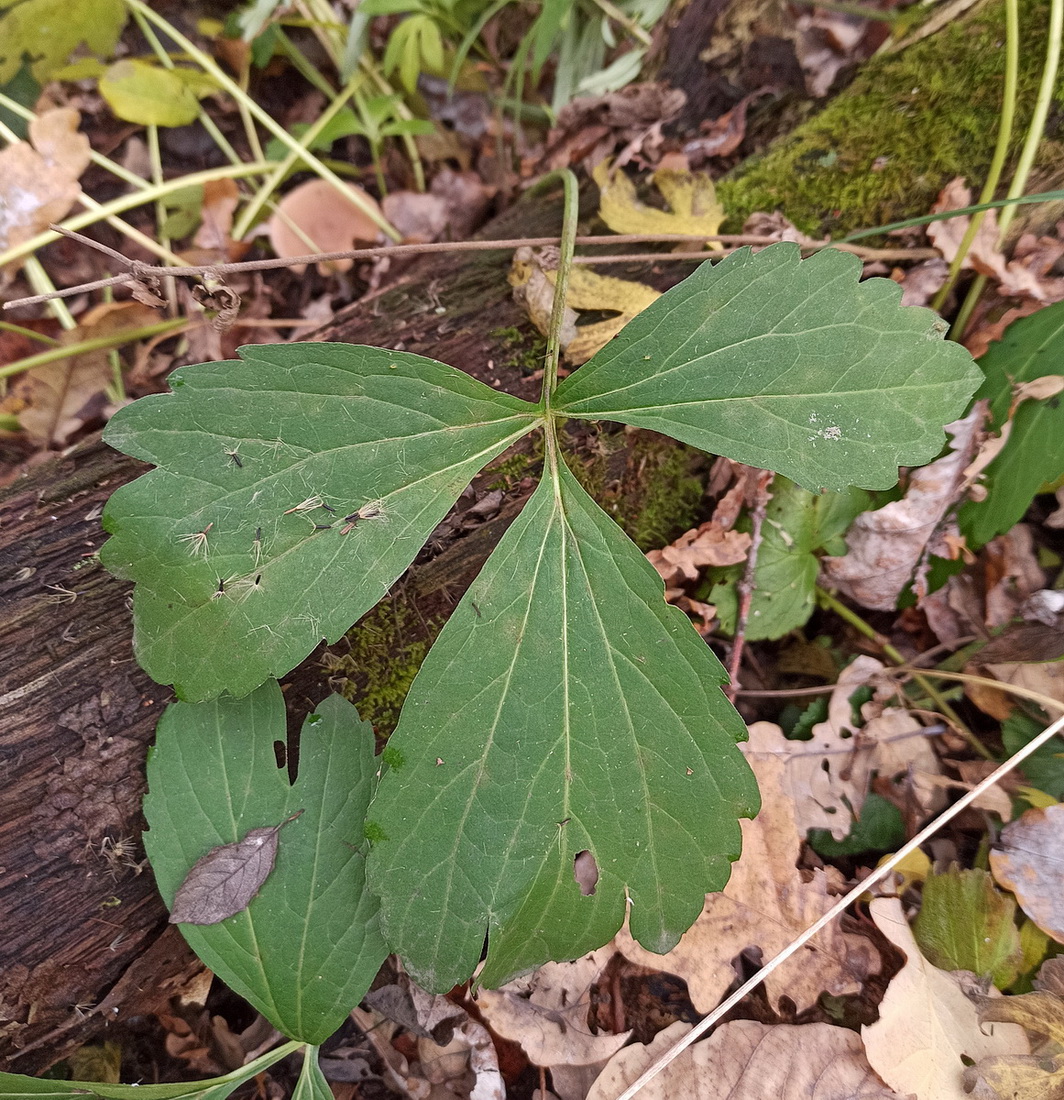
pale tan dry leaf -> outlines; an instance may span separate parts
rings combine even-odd
[[[877,510],[863,513],[856,518],[846,534],[847,552],[844,556],[823,558],[822,575],[827,585],[835,587],[865,607],[878,610],[894,610],[899,595],[913,576],[948,509],[957,501],[963,485],[963,474],[970,461],[982,419],[974,410],[969,416],[946,427],[951,437],[949,454],[913,472],[904,497]],[[917,576],[915,586],[918,595],[923,595],[922,577]]]
[[[746,949],[757,948],[765,960],[772,958],[832,906],[843,887],[842,876],[833,868],[802,874],[796,866],[802,845],[795,819],[799,812],[792,797],[785,759],[774,752],[757,752],[758,740],[741,746],[756,775],[764,804],[756,819],[742,821],[742,853],[723,892],[708,895],[702,913],[673,950],[664,956],[651,953],[635,942],[625,926],[614,940],[618,949],[633,962],[680,976],[687,982],[691,1001],[700,1013],[714,1008],[736,976],[732,961]],[[866,977],[879,968],[879,955],[868,938],[845,932],[836,921],[812,940],[798,960],[793,960],[768,976],[764,987],[773,1006],[781,996],[792,1000],[798,1013],[814,1005],[823,991],[838,996],[858,991]]]
[[[917,774],[936,775],[942,770],[928,738],[919,734],[920,723],[904,709],[883,705],[893,692],[893,686],[884,676],[884,664],[863,654],[843,670],[829,699],[827,719],[813,727],[808,741],[788,741],[777,727],[762,722],[752,726],[749,752],[773,753],[784,761],[783,783],[794,804],[797,829],[803,837],[810,828],[829,829],[836,841],[847,837],[871,787],[873,772],[888,780],[900,775],[905,782]],[[850,698],[857,688],[872,684],[877,696],[861,707],[861,723],[855,722]],[[939,808],[945,799],[940,791],[930,791],[918,801],[926,813]]]
[[[859,1037],[853,1031],[820,1023],[805,1025],[767,1025],[746,1019],[723,1024],[708,1039],[692,1045],[646,1086],[640,1095],[647,1100],[792,1100],[905,1100],[881,1082],[867,1063]],[[690,1025],[677,1023],[657,1035],[648,1046],[635,1045],[624,1049],[610,1061],[588,1096],[588,1100],[612,1100],[627,1088],[649,1065],[690,1031]]]
[[[314,179],[296,187],[282,198],[268,222],[268,229],[271,245],[279,257],[294,257],[317,252],[345,251],[375,243],[380,235],[379,227],[352,202],[347,200],[326,180]],[[349,270],[354,260],[346,259],[317,265],[321,274],[328,274],[330,269],[341,272]],[[347,184],[349,188],[371,207],[379,210],[377,203],[367,192],[353,184]],[[292,270],[299,274],[305,270],[305,265],[294,265]]]
[[[1029,809],[1020,818],[1003,829],[1000,840],[1001,848],[990,852],[990,866],[995,878],[1008,889],[1012,890],[1027,916],[1044,932],[1059,942],[1064,944],[1064,804],[1058,804],[1042,809]]]
[[[590,989],[615,950],[609,945],[573,962],[549,963],[530,974],[507,984],[497,991],[480,990],[477,1003],[486,1020],[498,1034],[520,1044],[533,1065],[548,1067],[555,1065],[584,1065],[608,1059],[627,1042],[630,1033],[594,1035],[588,1023]]]
[[[90,161],[89,139],[78,131],[80,117],[77,111],[67,108],[55,108],[43,112],[29,124],[30,142],[15,142],[0,151],[0,251],[12,248],[35,236],[53,222],[60,222],[82,193],[77,180]]]
[[[505,1082],[500,1072],[496,1050],[487,1029],[462,1010],[462,1021],[454,1030],[448,1043],[441,1046],[429,1038],[419,1038],[417,1047],[419,1060],[425,1079],[432,1085],[439,1086],[447,1083],[450,1087],[440,1095],[468,1095],[471,1100],[505,1100],[506,1094]]]
[[[114,378],[107,350],[97,350],[68,357],[24,372],[13,383],[6,406],[18,414],[20,424],[31,440],[40,445],[61,447],[88,421],[102,415],[105,401],[104,391]],[[149,324],[157,319],[153,310],[137,302],[102,303],[85,314],[76,328],[61,333],[60,343],[71,345]]]
[[[194,236],[193,243],[196,248],[211,251],[227,258],[232,244],[230,235],[235,210],[239,202],[239,191],[236,181],[232,179],[211,180],[203,185],[203,200],[201,210],[201,223]]]
[[[1029,1054],[1029,1045],[1021,1027],[1005,1024],[987,1034],[980,1026],[977,1010],[952,974],[930,965],[920,952],[897,898],[875,898],[869,905],[874,924],[906,955],[907,963],[891,982],[881,1004],[878,1022],[861,1028],[866,1054],[873,1069],[891,1087],[901,1093],[914,1095],[919,1100],[968,1100],[963,1081],[965,1064],[993,1055]]]
[[[915,264],[895,279],[902,287],[902,299],[900,304],[904,306],[926,306],[945,282],[949,271],[949,265],[945,260],[936,258]]]

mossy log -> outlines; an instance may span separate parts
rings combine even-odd
[[[0,1065],[19,1072],[38,1073],[94,1034],[165,1005],[199,970],[158,897],[140,842],[145,757],[159,716],[172,695],[141,672],[131,652],[130,586],[111,578],[94,557],[104,539],[99,517],[108,495],[147,468],[113,451],[95,438],[31,470],[0,493],[0,602],[5,614],[0,649],[0,759],[5,767],[0,810]],[[285,680],[293,727],[333,688],[344,691],[385,734],[394,723],[403,695],[434,634],[530,491],[539,465],[532,448],[506,457],[488,470],[384,603],[335,647],[322,647]],[[335,319],[317,338],[404,348],[445,361],[519,395],[536,399],[543,342],[513,302],[506,276],[512,254],[501,251],[422,258],[404,270],[390,290]],[[575,429],[570,438],[572,463],[595,494],[645,543],[665,538],[688,523],[701,497],[703,458],[646,433],[622,432],[602,436]],[[488,228],[496,239],[558,233],[560,196],[551,192],[526,198]],[[672,264],[650,278],[664,289],[691,268]]]

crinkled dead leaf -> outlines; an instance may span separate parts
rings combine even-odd
[[[756,819],[742,822],[743,851],[723,892],[707,895],[703,912],[673,950],[665,955],[654,954],[636,944],[625,927],[617,936],[617,948],[633,962],[677,975],[687,982],[691,1001],[700,1013],[715,1007],[736,976],[732,961],[745,950],[756,946],[765,960],[774,956],[831,907],[844,882],[835,868],[813,871],[808,878],[795,867],[802,847],[796,818],[800,815],[787,774],[787,763],[771,739],[768,751],[763,749],[764,722],[750,727],[750,741],[741,746],[756,775],[764,804]],[[823,991],[839,996],[858,991],[866,977],[879,968],[879,955],[868,938],[844,932],[836,921],[812,940],[797,963],[788,963],[768,976],[764,985],[773,1006],[781,996],[793,1001],[799,1013],[814,1005]]]
[[[659,292],[641,283],[596,274],[584,266],[576,266],[571,270],[566,299],[566,308],[560,343],[567,361],[575,365],[584,363],[606,344],[635,316],[659,297]],[[509,276],[516,300],[523,306],[542,335],[548,335],[558,261],[556,249],[535,250],[524,246],[516,251]],[[583,326],[577,326],[578,310],[615,312],[617,316]]]
[[[272,871],[276,860],[280,829],[304,812],[300,810],[276,826],[252,829],[238,842],[214,847],[194,864],[176,893],[168,923],[207,925],[216,924],[246,909]]]
[[[1003,829],[1000,840],[1001,847],[990,852],[990,866],[995,878],[1004,886],[1014,892],[1023,910],[1038,927],[1059,942],[1064,943],[1064,803],[1041,809],[1031,809]]]
[[[0,151],[0,250],[10,249],[35,236],[51,223],[60,221],[73,206],[81,192],[78,179],[89,163],[90,149],[88,138],[78,131],[80,115],[71,108],[56,108],[43,112],[29,123],[29,142],[15,142]]]
[[[593,176],[600,189],[599,215],[609,228],[618,233],[629,234],[678,234],[709,237],[717,235],[725,215],[716,195],[712,180],[704,173],[693,173],[670,169],[660,169],[652,175],[652,181],[672,209],[667,211],[648,206],[638,199],[634,183],[621,171],[611,172],[611,162],[604,161],[594,169]],[[722,247],[719,242],[707,242],[707,247],[718,250]]]
[[[432,1085],[448,1085],[445,1090],[433,1090],[432,1095],[469,1095],[470,1100],[505,1100],[507,1094],[505,1082],[501,1073],[496,1049],[488,1029],[462,1010],[461,1022],[455,1027],[447,1044],[441,1045],[428,1038],[420,1038],[417,1043],[418,1057],[425,1079]],[[470,1073],[474,1079],[470,1090],[468,1079]]]
[[[958,499],[964,489],[966,468],[971,460],[977,434],[982,422],[982,414],[974,412],[967,417],[946,427],[951,437],[949,454],[913,472],[904,497],[877,510],[863,513],[854,521],[846,535],[848,551],[844,556],[823,558],[822,568],[825,581],[865,607],[878,610],[893,610],[900,594],[926,556],[928,545],[947,511]],[[914,581],[918,596],[927,591],[922,571]]]
[[[708,1039],[692,1045],[641,1090],[641,1100],[796,1100],[905,1100],[878,1080],[865,1058],[860,1038],[852,1031],[823,1023],[769,1026],[747,1019],[722,1024]],[[655,1061],[691,1030],[688,1024],[676,1023],[658,1034],[649,1045],[631,1045],[613,1057],[590,1091],[586,1100],[613,1100]]]
[[[312,179],[288,192],[278,204],[268,223],[270,243],[278,257],[305,256],[317,251],[324,252],[346,251],[374,243],[380,235],[379,227],[353,202],[347,200],[329,182],[322,179]],[[350,258],[317,265],[322,274],[348,271],[354,262]],[[367,192],[353,184],[347,184],[352,192],[358,195],[362,203],[379,210],[378,204]],[[293,265],[292,270],[299,275],[305,270],[305,265]]]
[[[102,416],[105,402],[104,390],[113,382],[113,371],[106,348],[70,356],[32,369],[17,377],[3,406],[17,414],[21,425],[30,439],[40,446],[62,447],[90,420]],[[72,346],[84,341],[112,335],[146,325],[158,318],[153,310],[139,303],[102,303],[85,314],[77,327],[61,334],[60,343]]]
[[[966,1100],[968,1095],[963,1082],[965,1066],[982,1058],[998,1055],[1026,1055],[1030,1048],[1021,1028],[1007,1023],[988,1032],[981,1027],[975,1004],[966,996],[953,974],[930,965],[920,952],[897,898],[876,898],[869,907],[874,924],[906,955],[907,963],[891,982],[880,1006],[878,1022],[861,1029],[868,1061],[881,1078],[898,1092],[932,1100]]]
[[[520,1044],[533,1064],[544,1067],[558,1065],[584,1065],[610,1059],[627,1041],[631,1032],[594,1035],[588,1024],[591,987],[614,952],[608,945],[572,962],[548,963],[527,976],[509,983],[497,991],[481,990],[478,995],[478,1006],[493,1030],[505,1038]]]
[[[1036,991],[1016,996],[980,999],[980,1018],[984,1025],[1000,1022],[1020,1025],[1037,1041],[1049,1040],[1050,1046],[1040,1055],[1001,1055],[984,1058],[965,1072],[966,1085],[978,1096],[980,1085],[989,1086],[997,1096],[1014,1100],[1061,1100],[1064,1096],[1064,1054],[1059,1052],[1064,1042],[1064,960],[1056,958],[1044,964],[1035,983]]]
[[[668,588],[680,582],[697,579],[704,568],[733,565],[745,561],[750,543],[749,533],[723,529],[714,519],[686,532],[672,543],[662,549],[648,551],[647,558],[662,577]]]

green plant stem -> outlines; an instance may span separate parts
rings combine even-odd
[[[277,188],[300,159],[300,154],[291,149],[285,158],[260,186],[235,223],[232,232],[233,239],[241,240],[254,224],[266,203]],[[327,124],[331,121],[354,92],[357,81],[352,80],[339,95],[335,96],[333,100],[322,114],[298,140],[300,146],[308,149]]]
[[[1015,202],[1022,200],[1044,131],[1049,110],[1052,103],[1061,53],[1061,41],[1064,36],[1064,0],[1051,0],[1046,57],[1035,105],[1014,175],[1006,198]],[[957,339],[961,339],[977,303],[986,285],[987,277],[980,274],[973,282],[953,326]],[[1014,205],[1004,206],[999,222],[999,245],[1004,241],[1016,211]]]
[[[278,25],[275,29],[276,40],[282,52],[305,80],[324,95],[327,100],[331,100],[336,95],[336,91],[281,28]]]
[[[560,169],[556,174],[562,182],[564,190],[562,231],[559,249],[559,260],[547,340],[547,350],[542,383],[541,399],[545,412],[550,420],[551,402],[557,385],[561,351],[560,341],[565,312],[568,286],[575,248],[579,216],[578,182],[571,169]]]
[[[1022,686],[978,675],[941,670],[936,668],[926,670],[926,675],[936,678],[945,679],[966,684],[972,684],[997,690],[1003,693],[1034,702],[1049,712],[1064,712],[1064,704],[1061,700]],[[907,672],[911,666],[906,666]]]
[[[0,321],[0,331],[4,331],[23,336],[26,338],[51,346],[58,346],[60,342],[54,338],[37,332],[33,330],[13,323]]]
[[[124,0],[131,10],[139,10],[149,20],[166,31],[181,48],[185,49],[216,82],[238,101],[246,103],[249,113],[267,130],[290,150],[296,150],[313,170],[333,185],[337,192],[359,209],[392,240],[400,240],[400,235],[379,212],[344,184],[342,180],[309,151],[301,151],[298,141],[292,136],[252,99],[205,53],[140,0]]]
[[[900,667],[908,667],[908,663],[901,653],[859,615],[829,592],[817,586],[816,591],[817,602],[823,607],[833,612],[859,632],[877,645],[891,662]],[[913,678],[933,701],[940,711],[963,736],[973,750],[986,759],[993,759],[993,755],[967,726],[950,705],[927,679],[927,674],[911,669],[911,674]]]
[[[395,113],[403,121],[410,121],[415,117],[396,90],[378,69],[371,56],[367,55],[360,60],[360,65],[363,71],[383,94],[396,97],[395,106]],[[402,134],[400,138],[412,167],[414,175],[415,189],[421,193],[426,191],[426,180],[423,165],[414,135]]]
[[[147,127],[149,156],[153,183],[159,187],[164,181],[164,177],[159,139],[159,127],[153,124]],[[171,243],[163,228],[167,217],[166,206],[160,197],[155,203],[156,232],[163,248],[169,251]],[[177,314],[177,298],[176,285],[173,280],[168,280],[164,291],[171,313]]]
[[[275,162],[253,162],[248,164],[230,165],[207,170],[165,182],[161,185],[151,185],[138,192],[121,196],[105,204],[98,205],[86,212],[69,218],[62,223],[65,228],[77,230],[105,219],[109,216],[153,202],[157,199],[180,190],[223,178],[238,178],[261,175],[275,167]],[[29,255],[58,238],[59,234],[52,230],[47,230],[0,253],[0,267]]]
[[[991,163],[979,199],[980,203],[988,202],[993,198],[1002,174],[1011,138],[1017,98],[1019,59],[1019,27],[1018,0],[1005,0],[1006,40],[1004,85],[997,137]],[[952,291],[973,242],[986,216],[984,211],[972,217],[951,264],[947,279],[932,301],[931,308],[940,312],[948,295]],[[964,331],[962,326],[954,326],[955,333]]]
[[[599,8],[607,17],[623,26],[626,31],[648,49],[652,44],[652,39],[645,29],[619,9],[609,0],[592,0],[593,4]]]
[[[121,331],[64,346],[56,347],[15,361],[0,368],[0,378],[6,378],[30,369],[75,356],[95,351],[117,348],[129,343],[189,327],[190,323],[187,318],[170,318],[153,324]]]
[[[24,264],[24,271],[30,284],[39,294],[54,292],[56,288],[39,260],[36,256],[30,256]],[[66,304],[61,299],[53,298],[48,303],[50,311],[64,329],[69,330],[76,328],[77,323]]]

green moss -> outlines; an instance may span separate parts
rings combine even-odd
[[[987,172],[995,143],[1002,96],[1004,64],[1004,17],[1002,3],[996,2],[899,53],[871,60],[853,83],[822,111],[760,157],[746,162],[733,177],[718,182],[718,194],[729,215],[728,227],[736,228],[753,212],[779,209],[805,232],[841,234],[927,211],[947,181],[961,175],[977,190]],[[1045,53],[1049,0],[1020,0],[1021,43],[1018,106],[1014,135],[1022,135],[1028,125]],[[1039,165],[1064,165],[1064,141],[1047,140],[1040,151]],[[1063,77],[1057,95],[1064,91]]]
[[[380,604],[349,631],[346,637],[350,647],[346,654],[327,653],[322,660],[335,690],[357,706],[361,717],[372,722],[378,735],[385,736],[394,730],[409,688],[442,622],[424,622],[410,606],[397,600],[389,600]]]
[[[546,340],[534,329],[525,330],[512,326],[493,330],[489,335],[498,346],[501,359],[499,366],[517,369],[527,374],[531,374],[543,367],[546,356]]]

